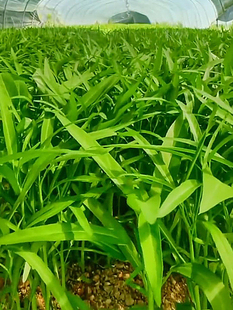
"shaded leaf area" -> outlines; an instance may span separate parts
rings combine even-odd
[[[85,259],[91,259],[97,263],[102,259],[106,265],[112,258],[130,262],[135,270],[143,279],[149,310],[158,309],[162,303],[161,289],[167,273],[183,263],[182,271],[189,279],[190,297],[196,309],[216,309],[218,302],[225,301],[228,307],[232,291],[233,275],[230,262],[232,254],[232,190],[233,114],[231,65],[228,59],[231,48],[232,31],[172,29],[121,29],[110,31],[92,28],[5,30],[1,32],[0,37],[4,42],[0,48],[0,183],[1,206],[0,211],[0,276],[11,281],[12,309],[18,309],[17,284],[21,275],[26,279],[35,276],[43,285],[46,306],[49,310],[50,291],[60,298],[64,308],[79,307],[79,301],[72,300],[66,289],[66,264],[75,256],[84,269]],[[212,283],[205,277],[200,279],[197,266],[220,287],[213,298]],[[31,299],[28,306],[35,310],[35,301]]]
[[[187,264],[182,266],[174,268],[176,269],[174,270],[184,275],[193,279],[202,289],[206,295],[213,309],[228,309],[232,308],[232,302],[229,297],[229,295],[224,285],[219,278],[214,275],[211,271],[204,267],[197,264]]]

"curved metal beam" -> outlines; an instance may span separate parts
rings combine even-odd
[[[26,4],[25,5],[24,11],[23,14],[22,23],[21,24],[23,28],[25,16],[27,8],[31,0],[28,0]]]
[[[199,6],[200,5],[203,9],[203,11],[206,17],[206,21],[207,19],[209,22],[209,18],[207,12],[204,7],[203,4],[202,0],[196,0]]]
[[[3,15],[3,19],[2,28],[5,28],[6,16],[7,7],[8,3],[9,0],[6,0],[4,7]]]
[[[217,10],[218,14],[218,16],[220,16],[226,12],[226,10],[232,6],[233,6],[233,0],[212,0],[212,1],[214,4]]]

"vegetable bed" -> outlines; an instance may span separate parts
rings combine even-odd
[[[186,303],[179,305],[178,309],[210,309],[219,310],[232,309],[233,261],[232,241],[233,153],[233,76],[233,53],[232,30],[203,30],[131,27],[118,28],[91,28],[54,28],[0,31],[0,111],[1,115],[0,132],[0,194],[1,198],[0,217],[0,278],[3,283],[0,290],[0,309],[37,309],[36,290],[39,285],[47,309],[52,309],[51,293],[62,309],[89,309],[89,305],[80,298],[79,294],[73,295],[67,290],[67,276],[70,264],[74,262],[84,271],[90,262],[97,265],[109,266],[117,260],[132,265],[131,286],[135,277],[142,279],[144,299],[149,303],[139,309],[160,309],[162,302],[162,288],[171,274],[178,274],[186,279],[189,297]],[[23,304],[18,293],[18,283],[30,283],[31,293]]]

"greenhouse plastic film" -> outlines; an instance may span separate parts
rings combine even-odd
[[[231,21],[232,16],[233,0],[146,0],[148,1],[140,0],[40,0],[0,0],[0,23],[2,28],[7,27],[42,26],[51,23],[55,25],[86,25],[90,24],[125,23],[148,23],[154,24],[159,23],[165,23],[175,25],[181,25],[185,27],[198,28],[206,28],[214,24],[223,16],[222,20],[227,22]],[[126,19],[127,15],[131,14],[131,18]],[[122,16],[122,20],[117,18]]]

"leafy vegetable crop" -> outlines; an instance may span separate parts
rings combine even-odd
[[[13,298],[8,303],[8,309],[21,309],[17,289],[20,276],[31,281],[33,292],[40,283],[46,302],[46,309],[50,309],[50,292],[54,295],[63,309],[89,309],[79,297],[74,298],[66,290],[66,266],[74,256],[83,267],[88,257],[97,262],[100,255],[106,255],[108,259],[128,260],[143,278],[150,310],[161,307],[161,287],[171,272],[178,272],[187,277],[192,301],[188,309],[232,309],[233,262],[232,206],[233,188],[232,160],[233,144],[233,85],[232,32],[223,30],[159,29],[129,28],[108,31],[92,28],[52,28],[2,31],[0,35],[0,110],[1,114],[0,147],[1,206],[0,211],[0,275],[11,283],[0,292],[0,308],[5,306],[4,295],[9,292]],[[29,307],[36,309],[35,300],[32,293]]]

